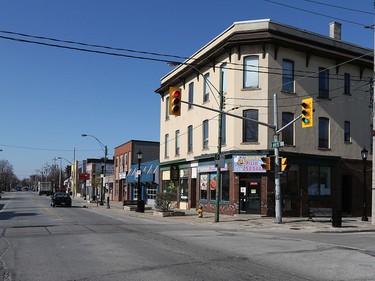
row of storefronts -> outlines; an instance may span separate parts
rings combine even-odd
[[[315,207],[338,209],[349,215],[361,215],[364,195],[363,188],[363,161],[345,160],[338,157],[324,157],[295,154],[287,155],[290,166],[289,170],[281,175],[281,185],[284,216],[307,216],[310,208]],[[220,169],[221,181],[221,190],[219,196],[220,213],[232,215],[246,213],[257,214],[267,216],[274,216],[275,198],[275,190],[274,173],[265,170],[261,167],[263,154],[235,154],[233,155],[226,155],[225,166]],[[178,200],[178,206],[182,209],[190,209],[202,206],[205,211],[214,212],[218,196],[216,183],[217,169],[212,156],[212,160],[202,159],[192,162],[181,162],[177,164],[179,168],[179,179],[171,178],[171,164],[160,166],[161,187],[163,192],[173,188],[177,188]],[[366,187],[366,197],[370,198],[370,188]]]

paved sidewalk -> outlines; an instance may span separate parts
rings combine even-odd
[[[266,232],[293,232],[328,233],[363,232],[375,231],[375,225],[371,225],[371,217],[368,222],[361,221],[361,218],[355,217],[346,217],[342,218],[342,227],[333,227],[329,218],[314,218],[314,221],[309,221],[307,217],[284,217],[281,224],[275,223],[275,219],[271,217],[264,217],[257,215],[244,214],[232,216],[219,214],[219,223],[215,223],[215,214],[205,212],[202,219],[198,217],[196,210],[179,210],[186,214],[183,216],[162,217],[154,214],[154,210],[147,210],[143,213],[138,213],[134,211],[124,210],[121,202],[116,202],[110,201],[110,208],[107,208],[106,201],[102,207],[96,203],[91,203],[84,200],[82,198],[76,197],[73,202],[74,205],[80,205],[83,207],[89,208],[93,211],[100,213],[112,213],[118,215],[123,214],[127,216],[149,218],[173,222],[184,223],[192,225],[209,225],[229,230],[250,230]]]

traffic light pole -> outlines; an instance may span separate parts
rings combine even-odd
[[[373,167],[372,169],[372,197],[371,224],[375,226],[375,170]],[[373,111],[375,108],[375,53],[374,56],[374,62],[373,69],[374,67],[373,74],[373,79],[372,83],[373,83],[372,87],[373,105]],[[375,135],[373,135],[372,138],[372,146],[373,150],[372,157],[372,165],[374,168],[375,160]],[[375,127],[375,118],[373,114],[372,119],[373,131]],[[373,26],[374,36],[375,36],[375,23]],[[375,37],[374,38],[374,51],[375,49]],[[374,11],[375,9],[375,0],[374,1]]]
[[[221,166],[217,164],[216,179],[216,200],[215,219],[215,223],[219,222],[220,198],[221,200]],[[218,155],[221,155],[222,137],[222,123],[223,113],[219,114],[218,123],[218,148],[217,146],[218,152],[217,150]],[[224,100],[223,93],[223,84],[222,86],[223,77],[221,77],[220,82],[220,92],[219,90],[220,97],[220,101],[219,106],[220,112],[224,111],[223,110],[223,98]],[[220,74],[223,75],[223,73]]]
[[[279,171],[280,173],[279,147],[275,146],[274,150],[275,160],[275,170],[274,174],[275,180],[275,222],[279,224],[282,223],[282,204],[280,180],[280,176]],[[280,132],[278,130],[278,107],[277,96],[275,93],[274,96],[274,142],[279,143],[279,136]]]

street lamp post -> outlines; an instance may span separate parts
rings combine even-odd
[[[144,204],[144,200],[142,200],[142,196],[141,177],[141,162],[143,154],[140,150],[137,154],[138,160],[138,168],[137,173],[138,179],[137,194],[138,192],[137,199],[137,207],[136,211],[142,213],[144,213],[145,206]]]
[[[61,191],[61,187],[62,175],[62,157],[58,157],[59,160],[60,158],[60,164],[59,179],[59,188]]]
[[[107,152],[107,146],[102,143],[99,139],[92,135],[84,134],[80,135],[83,137],[84,137],[88,136],[94,138],[99,144],[103,150],[104,152],[104,169],[102,172],[103,175],[101,187],[101,198],[100,205],[104,205],[104,199],[105,193],[104,189],[106,173],[106,162],[108,150]],[[107,209],[111,208],[110,207],[109,200],[109,188],[108,190],[107,205]],[[103,170],[103,165],[102,168]]]
[[[74,164],[70,161],[65,158],[60,156],[61,157],[57,157],[57,159],[60,159],[60,184],[61,186],[62,178],[62,159],[63,159],[68,162],[71,166],[70,165],[71,171],[73,170],[73,166],[75,166],[75,164]],[[76,179],[73,179],[73,184],[72,193],[74,197],[74,192],[73,194],[74,188],[74,180]],[[75,178],[75,175],[74,176]]]
[[[367,213],[366,208],[366,168],[368,152],[366,148],[364,147],[361,151],[361,155],[363,162],[363,210],[362,221],[368,221]]]

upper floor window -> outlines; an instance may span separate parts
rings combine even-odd
[[[220,85],[221,87],[220,92],[224,94],[227,92],[227,64],[225,63],[223,64],[222,64],[220,69],[221,77],[220,76],[221,81]]]
[[[190,126],[188,126],[188,152],[189,153],[193,151],[193,128],[190,124]]]
[[[350,125],[350,121],[344,121],[344,142],[351,142],[351,138]]]
[[[283,61],[282,70],[282,91],[293,93],[294,91],[294,63],[293,61],[284,59]]]
[[[165,146],[164,144],[165,148],[165,158],[169,158],[169,134],[166,134],[165,137]]]
[[[351,80],[350,75],[349,73],[345,73],[344,76],[344,94],[349,95],[350,95],[350,86],[351,82],[349,81]]]
[[[180,153],[180,132],[181,131],[177,130],[175,132],[175,155],[179,155]]]
[[[329,70],[325,68],[320,67],[319,70],[319,98],[323,98],[328,99],[329,97]]]
[[[120,161],[120,165],[119,163],[120,167],[120,171],[123,171],[123,155],[120,155],[120,159],[119,157]]]
[[[208,73],[204,75],[204,89],[203,98],[203,102],[205,102],[209,101],[210,85],[210,77],[209,73]]]
[[[259,60],[258,56],[250,56],[244,58],[244,67],[243,76],[244,74],[243,83],[243,88],[259,88]]]
[[[193,103],[194,101],[194,84],[193,82],[189,84],[189,95],[188,99],[189,103]],[[188,104],[188,109],[191,109],[193,106],[190,104]]]
[[[282,138],[283,142],[287,145],[294,145],[294,124],[291,124],[283,129],[282,132]],[[294,114],[289,112],[282,112],[282,127],[283,127],[293,121],[294,117]]]
[[[243,142],[258,142],[258,123],[247,120],[243,120]],[[258,110],[252,109],[248,110],[243,111],[243,117],[245,117],[258,121]]]
[[[208,149],[209,137],[209,133],[208,120],[204,120],[203,123],[203,149]]]
[[[329,148],[329,118],[319,117],[319,145],[318,143],[319,148]]]

